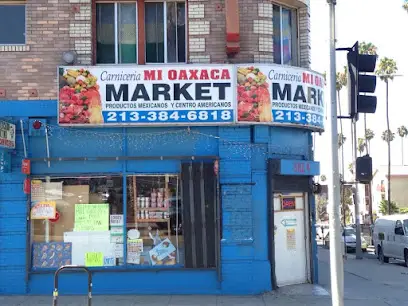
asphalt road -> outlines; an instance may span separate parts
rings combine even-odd
[[[408,269],[403,263],[394,261],[389,264],[382,264],[373,256],[369,256],[360,260],[355,259],[355,255],[348,254],[348,259],[344,261],[344,290],[345,298],[350,301],[355,300],[364,300],[364,304],[369,305],[408,306]],[[330,272],[329,265],[330,261],[329,250],[320,247],[319,252],[319,283],[326,289],[330,291]]]

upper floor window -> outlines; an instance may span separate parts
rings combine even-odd
[[[138,63],[138,52],[145,53],[145,63],[173,63],[186,61],[186,18],[185,1],[152,1],[146,0],[144,7],[144,20],[138,20],[138,8],[137,1],[131,2],[97,3],[96,10],[96,37],[97,47],[96,62],[100,64]],[[137,50],[138,45],[144,45],[144,50]],[[146,41],[137,41],[142,38]]]
[[[297,37],[297,15],[296,10],[273,4],[273,33],[274,55],[274,61],[276,64],[289,65],[297,65],[297,52],[298,54],[297,45],[298,40]]]
[[[0,45],[22,45],[26,43],[26,18],[25,5],[23,1],[18,1],[14,4],[3,4],[0,0]]]
[[[101,64],[124,63],[137,63],[137,19],[136,2],[134,3],[97,3],[96,19],[97,63]]]

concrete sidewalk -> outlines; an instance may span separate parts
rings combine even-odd
[[[99,306],[111,306],[115,305],[126,306],[160,306],[232,306],[265,306],[270,305],[281,306],[286,305],[290,306],[303,305],[330,305],[330,298],[328,292],[320,286],[315,286],[307,285],[290,286],[281,288],[277,291],[257,296],[94,296],[92,299],[92,305]],[[0,306],[39,306],[52,305],[52,297],[36,296],[18,296],[14,297],[0,297]],[[79,306],[86,305],[86,297],[74,296],[61,296],[58,300],[58,305],[63,306]]]

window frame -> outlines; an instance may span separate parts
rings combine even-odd
[[[94,16],[95,20],[94,25],[95,23],[95,30],[93,35],[95,35],[94,41],[95,53],[94,59],[95,65],[101,66],[116,65],[139,65],[139,51],[140,53],[139,46],[139,8],[137,0],[132,1],[120,0],[121,1],[109,0],[106,1],[102,0],[95,0],[95,12]],[[134,3],[136,7],[136,63],[119,63],[119,45],[118,20],[119,22],[118,16],[119,8],[118,4],[132,4]],[[115,48],[115,63],[97,63],[97,54],[98,50],[97,47],[98,42],[97,41],[97,27],[98,23],[97,14],[97,4],[114,4],[114,30],[115,36],[114,40]]]
[[[20,1],[16,1],[14,2],[8,1],[0,1],[0,6],[23,6],[24,8],[24,31],[23,35],[24,37],[24,42],[22,43],[2,43],[0,40],[0,46],[23,46],[27,45],[27,5],[26,1],[22,1],[24,0]]]
[[[30,180],[40,180],[45,181],[48,179],[52,180],[59,179],[78,179],[82,177],[94,178],[107,177],[121,177],[123,190],[122,195],[122,208],[124,223],[123,240],[124,250],[123,264],[114,266],[88,267],[91,271],[96,272],[136,271],[140,270],[149,271],[178,270],[204,270],[209,271],[221,269],[220,268],[221,263],[217,261],[217,267],[197,268],[186,267],[185,258],[183,260],[183,264],[177,263],[174,265],[139,265],[127,263],[127,243],[126,234],[128,230],[127,227],[127,200],[128,196],[127,183],[128,178],[144,176],[149,177],[165,176],[167,175],[175,177],[179,180],[179,199],[181,202],[181,215],[183,215],[182,173],[180,168],[180,171],[172,172],[172,171],[152,173],[140,172],[141,173],[131,172],[113,172],[81,173],[47,174],[34,174],[30,176]],[[52,272],[55,272],[55,268],[45,268],[33,267],[32,254],[33,256],[32,243],[33,243],[32,236],[34,234],[33,221],[30,217],[31,199],[31,195],[29,195],[27,203],[27,214],[28,220],[27,241],[26,239],[28,253],[27,256],[27,271],[31,274],[44,274]],[[221,246],[221,238],[216,245],[219,249]],[[221,230],[221,224],[216,224],[219,226],[218,231],[219,233]],[[184,248],[189,247],[193,247],[184,244]],[[219,182],[217,179],[217,188],[219,188]],[[215,208],[220,204],[214,203]]]
[[[187,63],[187,56],[188,46],[187,44],[188,38],[187,19],[188,21],[187,14],[188,8],[187,4],[187,0],[145,0],[144,5],[147,3],[163,3],[163,26],[164,48],[164,62],[157,62],[159,63],[152,62],[148,62],[146,52],[144,52],[145,54],[144,60],[145,64],[150,65],[170,64],[174,65],[185,64]],[[176,62],[168,63],[167,44],[167,3],[173,3],[171,2],[180,3],[185,3],[185,25],[186,29],[185,34],[185,52],[186,58],[184,62]],[[146,27],[146,17],[144,13],[144,27],[144,31]],[[144,48],[146,48],[146,37],[144,43]],[[178,50],[177,45],[176,46],[176,50]]]
[[[176,65],[188,64],[188,0],[145,0],[141,2],[137,0],[94,0],[93,8],[95,11],[93,15],[94,20],[93,23],[94,30],[92,31],[93,39],[93,63],[98,66],[119,65],[144,65],[142,64],[155,65],[167,64]],[[136,63],[119,63],[118,34],[118,18],[117,14],[118,10],[118,3],[136,4]],[[157,63],[153,62],[147,62],[146,47],[146,37],[145,32],[146,28],[145,3],[163,3],[163,11],[164,51],[164,62]],[[115,46],[115,63],[97,63],[97,23],[96,10],[97,4],[114,4],[114,8]],[[185,41],[184,45],[185,51],[185,61],[181,62],[180,61],[168,63],[167,46],[167,3],[172,3],[172,2],[185,4],[185,33],[184,37]],[[143,16],[143,20],[140,20],[139,16]],[[141,7],[143,7],[143,12],[140,12]]]
[[[281,59],[281,63],[276,63],[274,57],[274,63],[279,65],[292,66],[298,66],[300,62],[299,55],[300,55],[300,51],[299,18],[298,8],[287,5],[284,5],[280,3],[274,2],[271,5],[279,7],[280,13],[280,18],[279,18],[281,33],[280,37],[281,47],[280,53]],[[283,49],[283,43],[282,28],[283,24],[282,13],[282,9],[290,10],[291,14],[291,23],[292,29],[291,33],[292,39],[292,46],[291,44],[292,52],[292,63],[289,65],[283,63],[284,54]],[[273,33],[272,36],[273,39]]]

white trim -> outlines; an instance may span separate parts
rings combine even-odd
[[[168,61],[167,46],[168,42],[167,37],[167,1],[163,1],[163,28],[164,34],[163,32],[164,44],[163,42],[164,48],[164,63],[167,63]]]
[[[118,3],[114,3],[114,34],[115,52],[115,64],[118,64]]]

